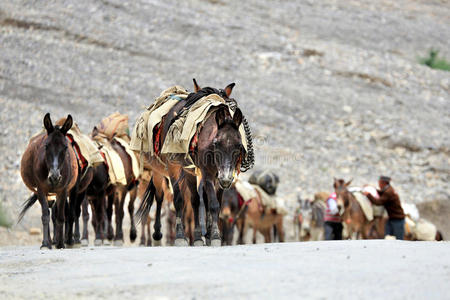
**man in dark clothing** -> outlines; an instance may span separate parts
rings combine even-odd
[[[391,235],[396,237],[396,239],[403,240],[404,234],[405,215],[398,195],[390,184],[391,178],[382,175],[379,179],[379,184],[380,190],[378,190],[380,197],[377,199],[368,192],[363,192],[373,204],[379,205],[383,205],[388,213],[389,219],[385,226],[385,235]]]

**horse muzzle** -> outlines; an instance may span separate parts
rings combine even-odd
[[[55,186],[61,182],[62,177],[59,171],[60,170],[52,170],[54,171],[50,171],[48,178],[50,185]]]

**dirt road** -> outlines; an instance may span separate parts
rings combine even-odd
[[[443,242],[358,241],[322,242],[248,245],[217,248],[185,248],[165,247],[143,248],[121,248],[107,247],[64,250],[41,251],[36,247],[18,247],[0,248],[0,295],[1,299],[20,298],[94,298],[123,299],[127,298],[176,299],[235,298],[256,299],[318,299],[328,298],[381,299],[448,299],[450,294],[450,243]]]

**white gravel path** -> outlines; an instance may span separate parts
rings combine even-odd
[[[322,299],[326,298],[345,299],[450,299],[450,243],[444,242],[358,241],[322,242],[248,245],[217,248],[183,248],[165,247],[143,248],[121,248],[107,247],[64,250],[41,251],[36,247],[9,247],[0,249],[0,299],[18,298],[31,299],[101,298],[116,299],[138,298],[145,299],[218,299],[226,298],[241,299]]]

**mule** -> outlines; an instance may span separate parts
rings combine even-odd
[[[185,193],[189,192],[194,213],[195,228],[194,233],[194,245],[203,245],[202,235],[206,232],[206,238],[212,246],[221,246],[221,237],[218,224],[220,206],[223,190],[230,187],[245,151],[238,128],[242,122],[242,113],[239,108],[235,109],[233,117],[228,114],[228,107],[224,104],[207,117],[198,133],[197,146],[191,154],[192,159],[199,174],[195,173],[190,167],[192,163],[187,159],[185,154],[164,154],[159,157],[154,156],[146,156],[151,165],[153,174],[170,178],[174,193],[174,201],[176,212],[176,233],[175,246],[186,246],[187,242],[182,221],[184,202],[183,196],[179,189],[182,185]],[[159,145],[163,144],[170,125],[177,117],[182,109],[191,105],[203,97],[214,93],[219,95],[226,101],[233,101],[229,98],[235,83],[228,85],[223,91],[208,87],[200,89],[196,84],[196,92],[189,94],[185,100],[180,100],[168,113],[163,120],[161,125],[163,129],[160,138]],[[207,211],[207,222],[205,219],[203,209]],[[200,182],[197,188],[197,174]]]
[[[118,153],[121,159],[124,168],[126,180],[126,185],[116,183],[111,188],[111,192],[107,197],[106,204],[106,215],[105,226],[107,240],[114,240],[114,245],[119,246],[123,245],[124,238],[123,235],[123,227],[122,227],[124,215],[125,197],[129,192],[129,202],[128,209],[130,216],[130,241],[134,242],[137,236],[137,233],[134,218],[134,204],[137,194],[137,187],[139,182],[139,178],[135,178],[132,167],[132,159],[123,146],[114,139],[108,140],[99,134],[97,127],[94,128],[91,134],[92,139],[97,141],[100,143],[110,143],[112,149]],[[112,220],[113,206],[114,208],[116,228],[114,233],[112,225]]]
[[[312,201],[308,199],[299,199],[299,203],[300,205],[298,214],[296,217],[299,231],[298,232],[298,237],[300,241],[316,241],[324,239],[324,216],[326,207],[322,200],[318,200]]]
[[[348,235],[351,239],[355,233],[357,239],[361,238],[364,239],[375,239],[384,237],[384,232],[380,232],[379,220],[377,218],[371,221],[368,220],[355,196],[348,190],[348,188],[352,180],[346,182],[342,179],[334,179],[333,185],[337,196],[338,204],[344,208],[344,212],[342,218],[347,225]]]
[[[238,235],[237,244],[244,244],[244,231],[245,217],[248,207],[243,201],[239,199],[239,196],[234,186],[229,189],[224,191],[222,199],[221,210],[220,214],[222,238],[222,243],[225,245],[232,245],[234,237],[234,229],[237,228]]]
[[[56,235],[54,236],[56,243],[56,248],[64,248],[64,237],[65,207],[68,195],[75,186],[77,182],[79,169],[76,155],[72,147],[70,147],[66,134],[72,126],[73,122],[71,115],[68,115],[62,126],[54,126],[51,120],[49,112],[47,113],[43,120],[45,131],[31,139],[21,159],[21,176],[24,183],[34,193],[26,202],[19,216],[19,220],[23,217],[26,211],[38,200],[41,206],[43,230],[43,239],[41,247],[51,249],[52,246],[49,227],[50,215],[47,199],[48,194],[56,194]]]

